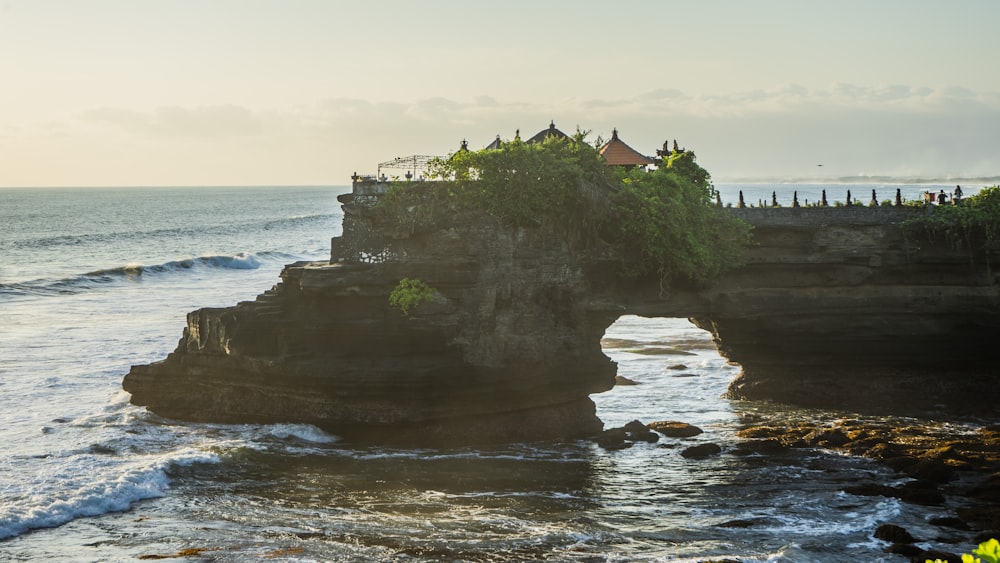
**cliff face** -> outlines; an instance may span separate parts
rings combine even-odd
[[[731,397],[775,400],[809,406],[842,407],[916,414],[937,408],[957,408],[964,413],[995,413],[994,404],[1000,397],[1000,373],[995,367],[1000,359],[1000,277],[998,248],[990,251],[963,249],[900,228],[900,222],[933,209],[885,207],[840,209],[755,209],[742,211],[755,226],[756,246],[749,251],[748,265],[727,275],[720,284],[705,293],[712,307],[695,315],[697,324],[713,332],[721,353],[744,369],[730,388]]]
[[[687,317],[713,333],[721,353],[744,368],[729,390],[732,397],[776,400],[815,406],[878,407],[903,404],[918,410],[945,400],[999,399],[995,364],[1000,358],[1000,290],[994,268],[1000,255],[954,250],[903,232],[898,223],[923,210],[909,208],[733,209],[755,227],[756,245],[748,251],[746,264],[704,290],[664,290],[656,280],[621,280],[615,273],[615,258],[606,247],[574,248],[558,237],[536,230],[506,230],[486,215],[447,216],[431,228],[388,239],[371,208],[369,196],[344,196],[344,235],[333,240],[331,263],[294,263],[283,270],[281,283],[251,302],[224,309],[205,309],[191,313],[180,346],[163,361],[133,368],[122,383],[134,402],[165,416],[189,420],[232,422],[306,422],[349,437],[410,443],[516,441],[589,436],[602,428],[588,395],[612,388],[616,366],[599,349],[604,330],[620,315]],[[388,305],[388,295],[403,277],[421,279],[436,290],[433,302],[420,305],[410,319]]]
[[[503,229],[485,215],[451,217],[432,231],[388,241],[378,233],[370,207],[347,196],[345,235],[333,241],[334,263],[297,263],[284,268],[281,284],[250,302],[226,309],[207,309],[191,313],[179,348],[160,363],[133,367],[123,383],[135,402],[165,416],[191,420],[232,421],[294,421],[312,423],[343,435],[382,441],[457,442],[515,441],[586,436],[602,429],[588,395],[613,387],[615,366],[600,350],[600,338],[616,317],[590,307],[589,287],[579,257],[562,240],[533,231]],[[420,279],[436,290],[433,302],[420,305],[410,319],[388,305],[388,295],[403,277]]]

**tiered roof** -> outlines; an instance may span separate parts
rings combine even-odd
[[[550,137],[567,139],[570,137],[555,127],[554,121],[550,121],[550,127],[539,132],[526,141],[527,144],[541,143]]]
[[[599,149],[599,153],[604,159],[606,164],[610,166],[624,166],[628,167],[637,166],[645,166],[655,164],[655,160],[643,155],[629,146],[618,138],[617,129],[614,129],[610,140]]]

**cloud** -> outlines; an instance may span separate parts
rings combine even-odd
[[[259,117],[246,108],[234,105],[219,105],[188,108],[175,106],[161,107],[154,110],[145,112],[119,108],[98,108],[85,112],[82,117],[86,121],[108,125],[127,133],[158,137],[217,138],[252,136],[261,133],[262,129]]]
[[[663,88],[610,98],[577,97],[543,102],[506,100],[484,95],[466,99],[437,97],[377,101],[342,96],[285,108],[250,108],[237,105],[169,106],[146,109],[99,107],[60,121],[61,128],[48,123],[0,123],[0,146],[45,155],[46,145],[65,154],[82,155],[78,183],[115,183],[109,172],[120,168],[100,165],[107,156],[135,163],[129,183],[197,183],[208,180],[225,183],[345,183],[352,172],[373,173],[378,162],[413,154],[448,155],[466,138],[473,149],[485,146],[498,135],[509,140],[519,128],[523,139],[547,127],[551,119],[568,134],[578,126],[606,139],[616,127],[623,139],[639,151],[650,155],[667,139],[697,151],[699,159],[716,178],[816,174],[818,162],[832,177],[859,174],[991,175],[1000,173],[1000,157],[993,153],[1000,144],[1000,94],[962,89],[899,85],[866,86],[838,83],[820,89],[789,83],[765,89],[691,95],[678,88]],[[91,182],[84,177],[93,167],[108,175]],[[51,156],[49,160],[67,161],[66,156]],[[35,168],[22,175],[42,174]]]

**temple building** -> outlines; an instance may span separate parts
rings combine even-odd
[[[528,144],[542,143],[547,139],[551,137],[559,139],[569,139],[570,137],[555,127],[554,121],[550,121],[550,126],[534,135],[525,142]]]
[[[617,129],[614,129],[610,140],[597,150],[608,166],[619,166],[627,168],[640,167],[644,168],[650,165],[656,164],[655,160],[649,157],[643,155],[622,141],[618,136]]]
[[[495,140],[483,148],[486,150],[497,150],[501,147],[502,143],[501,138],[499,134],[497,134]]]
[[[600,147],[598,151],[608,166],[618,166],[627,168],[640,167],[644,169],[648,166],[659,164],[659,159],[646,156],[640,153],[619,138],[617,129],[614,129],[610,140]],[[554,121],[550,121],[549,127],[540,131],[524,142],[528,144],[535,144],[544,142],[548,138],[564,139],[573,140],[570,136],[555,127]],[[665,141],[662,148],[656,151],[657,156],[663,158],[676,153],[682,153],[686,150],[678,148],[676,139],[673,143],[673,150],[670,149],[669,142]],[[487,150],[497,150],[503,145],[499,133],[494,140],[483,148]],[[520,141],[520,129],[515,134],[515,141]],[[468,150],[464,140],[461,150]]]

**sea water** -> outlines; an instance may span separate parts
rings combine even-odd
[[[705,434],[608,452],[588,442],[522,444],[487,448],[408,449],[350,445],[312,426],[195,424],[161,418],[129,403],[120,382],[131,365],[161,360],[178,344],[188,311],[250,300],[275,284],[284,263],[328,258],[330,237],[340,233],[342,213],[335,197],[348,187],[238,187],[230,188],[0,189],[0,556],[3,560],[132,561],[141,556],[183,555],[209,561],[283,560],[288,561],[692,561],[727,558],[745,561],[895,561],[871,535],[877,524],[895,522],[921,537],[935,537],[927,519],[947,514],[948,508],[915,507],[887,498],[843,494],[845,485],[893,479],[888,471],[870,461],[816,449],[763,456],[733,456],[742,425],[775,419],[830,420],[855,414],[798,410],[767,403],[730,401],[720,397],[739,370],[719,357],[708,335],[683,319],[622,318],[605,334],[605,352],[618,363],[620,374],[639,383],[592,396],[607,427],[638,420],[678,420],[701,426]],[[892,199],[896,186],[721,186],[724,203],[735,203],[741,189],[749,205],[776,192],[788,206],[795,190],[803,203],[826,189],[831,202],[847,189],[869,196],[872,188]],[[708,442],[723,446],[722,456],[688,461],[679,454],[686,446]],[[922,191],[952,187],[905,186],[904,197],[918,200]]]

